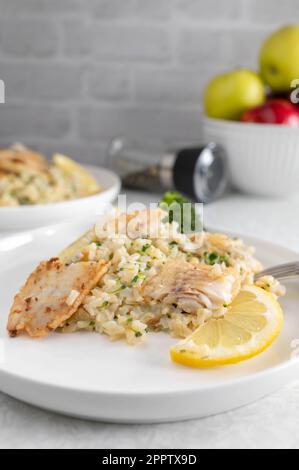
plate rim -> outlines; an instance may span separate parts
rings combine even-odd
[[[142,390],[134,391],[134,390],[118,392],[112,389],[101,390],[82,388],[75,386],[56,384],[44,380],[40,381],[3,369],[0,363],[0,375],[6,375],[14,379],[24,380],[29,384],[43,386],[66,391],[72,391],[80,393],[86,393],[99,396],[108,394],[114,397],[119,396],[125,397],[138,395],[155,397],[163,395],[176,396],[181,394],[192,393],[203,391],[207,392],[219,388],[233,387],[273,375],[279,373],[288,368],[299,366],[299,357],[295,357],[277,365],[252,373],[252,374],[223,381],[210,385],[200,387],[194,384],[189,388],[181,390],[154,390],[150,391]],[[0,238],[0,257],[1,255],[1,244],[13,237],[20,237],[27,238],[23,236],[30,235],[31,239],[24,243],[24,245],[34,243],[35,237],[39,237],[50,230],[55,232],[50,235],[51,238],[57,231],[64,231],[64,228],[71,228],[75,230],[82,231],[92,225],[82,222],[67,222],[63,224],[54,224],[24,231],[11,235],[6,235]],[[234,232],[230,232],[226,230],[222,232],[243,238],[253,244],[256,242],[268,245],[274,249],[283,250],[289,254],[299,256],[299,252],[282,245],[257,237]],[[217,231],[214,227],[209,227],[210,230]],[[15,249],[11,247],[11,252]],[[2,389],[0,382],[0,390]]]

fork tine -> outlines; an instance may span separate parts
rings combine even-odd
[[[267,275],[271,275],[277,278],[285,278],[294,276],[299,275],[299,262],[290,262],[292,263],[287,263],[269,268],[255,275],[255,279],[257,279],[263,276]]]
[[[270,275],[274,277],[284,277],[298,274],[297,270],[291,269],[283,271],[276,271],[268,270],[264,272],[260,273],[258,273],[258,277],[267,276],[265,275]]]
[[[288,265],[282,266],[281,268],[277,267],[277,269],[273,269],[273,272],[278,272],[282,273],[291,272],[297,273],[299,272],[299,268],[298,263],[291,263]]]
[[[294,277],[298,275],[298,273],[296,271],[292,270],[284,272],[271,273],[273,272],[271,272],[266,274],[266,275],[270,275],[278,279],[281,279],[290,277]]]
[[[265,271],[270,271],[272,272],[279,271],[296,270],[298,267],[298,263],[296,262],[290,262],[292,263],[288,263],[272,267],[266,269]]]
[[[297,271],[296,267],[292,266],[288,267],[286,267],[281,269],[277,268],[278,269],[269,269],[264,271],[263,273],[266,274],[266,273],[274,275],[281,275],[289,273],[297,273]]]

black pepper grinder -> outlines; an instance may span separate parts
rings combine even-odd
[[[209,202],[220,197],[226,189],[228,180],[226,155],[222,147],[214,143],[210,143],[197,147],[183,148],[163,153],[151,150],[145,151],[129,149],[125,140],[121,138],[116,138],[109,144],[107,159],[107,165],[121,176],[123,187],[129,189],[155,191],[176,190],[198,202]]]

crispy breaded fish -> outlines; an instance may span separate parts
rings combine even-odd
[[[6,149],[0,150],[0,170],[9,173],[13,173],[17,174],[25,169],[32,170],[37,172],[41,172],[49,170],[49,165],[46,159],[40,153],[30,150],[25,147],[21,145],[16,145]]]
[[[230,303],[240,287],[240,282],[238,276],[232,268],[226,268],[222,271],[212,266],[201,264],[194,265],[182,260],[169,260],[164,265],[159,273],[155,275],[147,281],[143,289],[145,297],[168,304],[175,304],[184,311],[190,313],[196,313],[200,307],[205,307],[211,309],[219,308],[225,304]]]
[[[33,337],[41,337],[47,335],[49,331],[57,328],[75,312],[91,289],[95,286],[108,269],[108,263],[104,261],[94,262],[80,262],[67,265],[58,258],[53,258],[48,261],[43,261],[39,265],[29,277],[20,291],[15,297],[13,305],[10,311],[7,327],[8,331],[11,336],[15,336],[21,332],[25,332]]]

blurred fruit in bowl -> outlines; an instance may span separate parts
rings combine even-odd
[[[233,186],[244,192],[256,195],[275,197],[288,196],[299,192],[299,132],[298,128],[283,125],[240,122],[208,118],[204,117],[202,125],[203,140],[207,142],[216,142],[226,150],[228,159],[230,179]]]
[[[245,112],[241,117],[241,121],[246,122],[262,123],[273,124],[282,124],[287,125],[293,127],[299,127],[299,112],[295,105],[284,99],[273,99],[260,106],[251,109]]]
[[[224,148],[228,156],[230,176],[233,186],[248,193],[265,196],[285,196],[299,192],[299,46],[299,24],[286,26],[271,34],[262,45],[259,58],[260,68],[260,75],[246,69],[240,69],[217,76],[208,83],[204,93],[204,106],[205,114],[202,128],[204,141],[218,143]]]
[[[268,37],[262,46],[259,59],[261,76],[274,92],[284,92],[290,90],[292,81],[299,78],[299,25],[289,25],[278,30]]]
[[[253,71],[245,69],[239,69],[217,76],[211,80],[207,86],[204,93],[204,107],[206,115],[212,118],[234,120],[239,120],[243,113],[249,109],[261,105],[265,100],[265,94],[264,85],[260,77]]]

